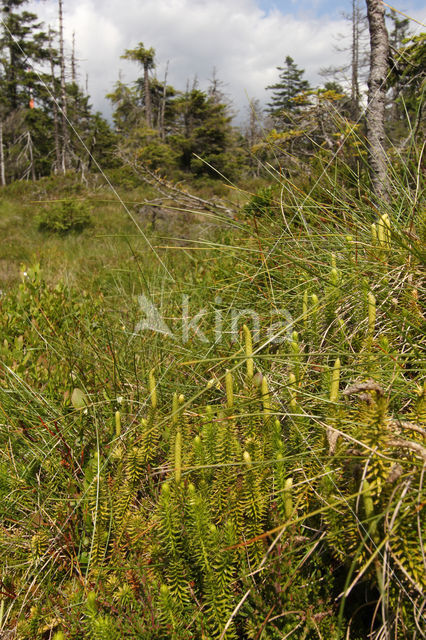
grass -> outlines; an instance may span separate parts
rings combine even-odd
[[[0,395],[2,453],[0,460],[2,591],[0,629],[17,638],[264,638],[309,638],[420,637],[423,600],[421,509],[424,502],[424,332],[421,194],[416,176],[402,175],[387,219],[379,218],[368,191],[341,188],[330,169],[307,191],[278,175],[262,209],[237,207],[246,200],[242,192],[233,194],[234,217],[226,220],[187,211],[153,225],[139,216],[146,241],[124,211],[98,186],[82,193],[71,179],[69,185],[53,181],[5,190],[0,223],[11,239],[5,248],[0,313],[2,328]],[[69,197],[75,191],[92,209],[93,226],[78,235],[41,235],[34,218],[42,199]],[[173,335],[135,328],[146,317],[139,296],[150,298]],[[121,196],[131,203],[157,197],[153,191],[135,187]],[[200,313],[197,325],[206,338],[205,342],[191,329],[185,339],[185,316]],[[28,265],[18,287],[18,264]],[[254,376],[246,366],[253,358]]]
[[[102,272],[103,268],[113,268],[120,264],[120,255],[126,260],[130,251],[127,239],[135,235],[134,225],[118,203],[112,200],[109,193],[104,190],[100,193],[96,190],[86,192],[76,198],[88,203],[94,222],[92,227],[79,234],[71,233],[64,237],[57,234],[39,232],[37,216],[49,207],[49,201],[70,198],[69,189],[58,180],[58,187],[54,197],[43,189],[43,180],[34,187],[30,185],[18,195],[5,191],[0,212],[0,221],[2,232],[7,241],[2,244],[0,260],[3,267],[0,277],[1,286],[5,287],[17,282],[19,278],[19,268],[21,263],[42,263],[46,274],[50,282],[58,282],[64,280],[74,284],[87,279],[92,282],[94,274]],[[133,239],[137,251],[139,243]],[[143,194],[137,193],[136,199]]]

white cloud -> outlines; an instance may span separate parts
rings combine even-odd
[[[286,55],[291,55],[299,67],[305,68],[307,78],[314,84],[320,81],[318,74],[320,68],[337,62],[333,47],[335,34],[347,30],[348,24],[342,19],[318,18],[302,19],[291,13],[285,15],[276,9],[268,13],[261,10],[253,0],[104,0],[64,0],[64,17],[68,51],[70,51],[72,32],[75,31],[81,86],[85,84],[86,72],[89,77],[89,90],[94,108],[108,114],[110,107],[104,95],[112,89],[121,69],[125,81],[132,81],[141,73],[135,64],[119,59],[125,49],[134,47],[139,41],[156,49],[157,74],[162,79],[166,62],[169,61],[169,82],[177,88],[184,89],[186,82],[196,75],[202,88],[206,88],[214,66],[236,108],[243,109],[249,98],[256,97],[263,103],[270,98],[264,88],[277,80],[276,66],[281,65]],[[57,26],[57,0],[33,0],[30,6],[46,24]]]

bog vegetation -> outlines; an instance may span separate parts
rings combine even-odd
[[[370,172],[362,97],[362,64],[352,55],[352,85],[348,92],[335,80],[312,89],[291,57],[279,68],[267,114],[253,101],[245,129],[236,129],[216,75],[207,93],[195,85],[182,92],[155,78],[155,51],[140,44],[123,55],[141,66],[142,78],[132,87],[119,82],[112,94],[114,127],[92,111],[75,78],[61,86],[62,56],[54,48],[55,34],[41,32],[35,17],[19,11],[21,0],[8,0],[3,23],[1,89],[2,174],[0,284],[0,637],[10,639],[177,640],[388,639],[425,637],[425,506],[426,418],[424,283],[426,220],[423,195],[422,144],[425,37],[410,35],[408,22],[393,14],[388,23],[394,64],[386,78],[387,196],[379,199]],[[24,52],[51,63],[51,73],[29,72]],[[362,31],[362,6],[354,2],[354,34]],[[35,108],[25,106],[30,92]]]

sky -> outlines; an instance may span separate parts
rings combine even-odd
[[[196,76],[201,89],[207,88],[214,66],[225,91],[239,115],[239,119],[243,119],[250,99],[257,98],[264,105],[271,97],[264,87],[277,81],[278,73],[276,67],[282,65],[286,56],[291,55],[299,67],[305,69],[305,76],[314,87],[324,81],[319,74],[321,68],[345,64],[345,54],[336,52],[335,45],[344,46],[345,39],[336,40],[338,34],[348,34],[350,25],[343,14],[351,11],[352,0],[170,0],[63,0],[65,33],[67,52],[71,52],[72,34],[75,30],[76,51],[79,67],[79,83],[85,88],[87,73],[89,93],[94,108],[110,118],[111,106],[105,95],[112,90],[119,77],[125,82],[131,82],[141,75],[141,70],[135,63],[119,59],[125,49],[134,47],[140,42],[156,51],[156,75],[162,81],[168,62],[168,83],[182,90]],[[30,0],[27,8],[38,14],[45,24],[57,29],[57,0]],[[424,0],[404,0],[404,4],[395,7],[425,23],[426,16]],[[418,33],[422,28],[412,21],[412,30]]]

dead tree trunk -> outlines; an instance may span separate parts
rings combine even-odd
[[[97,140],[98,128],[96,125],[93,134],[88,156],[88,164],[87,168],[88,172],[90,172],[92,167],[93,157],[93,156],[95,149]]]
[[[6,186],[5,171],[4,151],[3,138],[3,122],[0,121],[0,182],[1,186]]]
[[[167,87],[168,65],[169,64],[167,61],[163,86],[163,91],[160,105],[158,121],[158,127],[162,141],[166,140],[165,139],[165,115],[167,96]]]
[[[59,131],[58,106],[57,100],[56,87],[55,70],[54,68],[55,64],[53,56],[51,32],[49,27],[49,54],[51,71],[53,103],[52,104],[53,115],[54,133],[55,155],[54,173],[56,174],[60,170],[61,164],[61,151]]]
[[[69,165],[69,138],[67,112],[67,99],[66,90],[65,67],[64,47],[63,24],[63,4],[62,0],[58,0],[59,12],[59,34],[60,56],[60,74],[61,96],[62,128],[62,168],[64,175]]]
[[[75,47],[75,31],[73,31],[72,41],[72,45],[71,66],[71,75],[72,83],[76,85],[76,68]]]
[[[352,118],[356,121],[358,120],[360,111],[360,101],[359,78],[359,51],[360,29],[359,22],[360,24],[360,12],[357,0],[352,0],[352,33],[351,62],[351,100]]]
[[[30,164],[29,167],[29,171],[31,174],[32,181],[35,182],[36,178],[35,167],[34,156],[33,147],[33,143],[31,135],[29,130],[27,134],[28,138],[28,152]]]
[[[386,82],[388,69],[389,49],[388,35],[385,23],[385,15],[384,6],[381,0],[366,0],[370,37],[370,70],[368,82],[368,103],[366,115],[368,146],[371,178],[374,192],[380,200],[389,201],[389,179],[387,167],[387,158],[385,148],[385,112]]]
[[[145,114],[148,127],[152,128],[152,114],[151,97],[149,75],[149,62],[145,60],[144,65],[144,92],[145,110]]]

